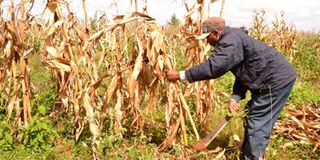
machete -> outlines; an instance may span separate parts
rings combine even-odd
[[[192,148],[197,150],[201,150],[207,147],[220,131],[224,128],[227,123],[231,118],[230,116],[226,116],[221,120],[219,121],[217,125],[210,133],[211,134],[209,134],[198,142],[196,144],[192,145]]]

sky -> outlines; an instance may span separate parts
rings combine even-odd
[[[225,0],[223,15],[228,25],[236,27],[244,26],[247,27],[251,26],[254,10],[260,10],[262,9],[266,11],[266,19],[269,23],[274,20],[276,15],[280,17],[282,10],[285,14],[286,23],[295,25],[298,31],[309,31],[320,32],[320,0],[303,0],[305,1],[297,0]],[[166,24],[173,14],[176,14],[177,18],[182,19],[186,13],[185,7],[182,0],[147,0],[148,8],[148,14],[155,19],[160,24]],[[130,0],[86,0],[87,10],[89,16],[94,16],[95,13],[104,13],[109,17],[111,17],[120,14],[124,14],[130,11],[134,11],[134,6],[130,6]],[[68,0],[71,4],[71,8],[75,13],[77,17],[84,17],[82,6],[82,0]],[[219,0],[213,4],[213,8],[211,10],[210,16],[218,16],[220,11],[222,0]],[[32,12],[38,12],[44,8],[44,6],[38,5],[44,0],[34,0],[37,2]],[[139,11],[140,11],[144,0],[138,0]],[[10,0],[4,0],[4,4],[9,4]],[[190,5],[194,4],[194,0],[189,0]],[[116,5],[111,5],[116,1]]]
[[[288,24],[292,24],[296,26],[297,30],[302,31],[313,31],[320,32],[320,0],[251,0],[225,0],[225,3],[222,17],[225,18],[228,25],[237,27],[242,26],[250,27],[251,26],[254,10],[259,10],[264,9],[266,12],[267,23],[275,19],[275,15],[280,16],[283,10],[285,14],[285,19]],[[164,24],[171,18],[172,14],[176,14],[179,19],[183,19],[186,12],[183,2],[183,0],[148,0],[148,14],[156,19],[157,23]],[[107,14],[111,15],[114,14],[125,14],[129,9],[130,0],[118,0],[117,7],[111,7],[111,0],[87,0],[87,7],[92,11],[96,10],[103,11]],[[218,16],[221,8],[222,0],[218,0],[213,6],[211,16]],[[138,0],[138,6],[142,6],[144,1]],[[189,0],[190,4],[194,4],[194,0]],[[78,3],[78,9],[79,7],[81,3]]]

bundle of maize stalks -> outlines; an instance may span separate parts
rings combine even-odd
[[[138,12],[137,1],[135,1],[135,12],[116,16],[112,19],[107,19],[92,31],[86,12],[85,0],[81,1],[85,15],[83,23],[75,17],[67,2],[60,0],[48,0],[41,19],[37,19],[29,13],[35,1],[21,1],[19,13],[15,13],[14,1],[11,1],[10,12],[11,19],[7,21],[1,19],[1,30],[4,36],[1,37],[1,44],[4,48],[1,58],[1,90],[8,100],[7,115],[7,124],[9,123],[14,109],[15,116],[13,126],[26,125],[32,119],[30,102],[31,94],[30,77],[28,65],[28,55],[34,51],[33,46],[24,45],[25,33],[32,37],[32,31],[37,32],[44,41],[37,53],[41,53],[42,61],[45,66],[53,71],[56,81],[57,102],[58,112],[74,112],[72,123],[74,127],[75,139],[78,140],[85,127],[89,127],[92,137],[92,147],[95,158],[99,158],[99,137],[105,128],[103,128],[105,121],[109,119],[113,120],[112,128],[116,131],[121,131],[124,125],[123,118],[131,116],[131,129],[135,131],[142,131],[145,122],[141,110],[151,110],[155,107],[160,107],[158,103],[161,99],[165,109],[165,118],[167,137],[159,147],[159,151],[164,150],[178,141],[178,130],[182,131],[182,144],[187,145],[188,139],[186,124],[190,122],[193,133],[198,140],[199,137],[194,118],[198,114],[202,123],[206,119],[211,107],[213,96],[211,90],[213,82],[202,82],[187,86],[182,83],[170,83],[165,80],[165,70],[175,69],[175,49],[168,46],[177,46],[176,42],[172,42],[170,38],[163,35],[163,27],[159,27],[152,17],[147,15],[147,1],[144,1],[144,6],[142,12]],[[180,27],[180,33],[176,34],[176,38],[180,39],[188,48],[183,52],[188,59],[188,66],[199,63],[207,57],[207,51],[211,48],[194,38],[198,33],[206,14],[203,10],[205,2],[199,1],[192,5],[184,0],[187,11],[184,21]],[[195,101],[196,113],[192,114],[184,97],[194,94],[198,97]],[[160,97],[156,94],[161,92],[162,87],[166,88],[166,93]],[[104,92],[99,91],[103,86],[107,86]],[[19,105],[20,98],[22,98],[22,106]],[[141,105],[149,100],[148,105]],[[12,133],[17,132],[13,127]],[[61,14],[66,11],[67,15]],[[31,6],[28,10],[24,9]]]
[[[320,149],[320,141],[319,143],[320,135],[320,111],[319,107],[315,106],[312,106],[302,105],[300,110],[294,109],[287,109],[286,111],[286,115],[287,119],[283,121],[276,123],[275,128],[275,132],[279,134],[279,135],[283,135],[293,140],[293,141],[288,144],[284,146],[289,146],[294,144],[303,143],[311,144],[315,145],[314,152],[316,149]]]
[[[186,10],[185,16],[176,33],[172,37],[164,34],[165,27],[159,26],[154,19],[148,15],[147,1],[144,0],[141,12],[139,12],[137,0],[134,1],[135,11],[109,19],[102,17],[97,21],[90,21],[86,11],[86,1],[82,0],[82,6],[85,17],[83,23],[71,10],[68,2],[63,0],[47,0],[45,9],[40,19],[29,13],[37,1],[31,0],[27,1],[21,0],[19,7],[11,0],[9,11],[9,19],[0,18],[0,30],[2,34],[0,41],[2,49],[0,53],[0,88],[2,101],[1,105],[6,107],[6,122],[5,127],[10,124],[11,135],[17,135],[19,126],[27,126],[32,119],[31,105],[32,95],[32,83],[30,76],[29,57],[33,54],[39,54],[42,59],[42,64],[54,74],[56,94],[57,93],[55,108],[51,113],[73,113],[72,123],[74,136],[77,141],[85,129],[90,130],[91,136],[91,145],[95,160],[102,157],[99,147],[101,133],[110,130],[122,134],[124,128],[143,134],[145,124],[148,123],[144,115],[144,111],[151,112],[156,108],[164,108],[165,116],[163,128],[166,132],[166,137],[158,147],[158,151],[163,151],[175,144],[189,145],[188,139],[192,136],[195,141],[199,139],[198,127],[207,128],[208,118],[215,101],[214,80],[189,84],[184,82],[172,83],[165,80],[165,71],[176,69],[176,52],[178,47],[187,62],[181,69],[186,69],[191,66],[200,63],[208,57],[212,47],[202,41],[197,40],[196,36],[200,33],[201,24],[210,14],[210,9],[216,0],[198,0],[192,4],[187,0],[182,0]],[[291,53],[294,46],[295,35],[281,20],[274,23],[275,27],[274,33],[281,36],[275,41],[269,43],[281,44],[283,50]],[[259,38],[268,42],[266,31],[260,16],[256,18],[255,29],[251,29],[251,33]],[[35,46],[30,43],[36,39],[40,41]],[[3,14],[2,1],[0,1],[0,14]],[[223,12],[224,0],[222,0],[220,16]],[[112,124],[106,129],[106,121]],[[290,41],[283,42],[289,37]],[[193,101],[186,100],[194,97]],[[134,2],[131,0],[130,7]],[[289,36],[282,35],[283,32]]]

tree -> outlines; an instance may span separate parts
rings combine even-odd
[[[171,25],[176,26],[180,24],[180,20],[176,17],[175,12],[171,17],[170,21],[168,21],[168,24]]]

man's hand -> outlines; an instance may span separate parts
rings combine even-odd
[[[230,112],[236,112],[240,111],[240,103],[236,102],[235,100],[231,100],[228,107]]]
[[[175,82],[180,79],[180,75],[178,71],[173,70],[169,70],[167,71],[166,72],[166,76],[169,81]]]

